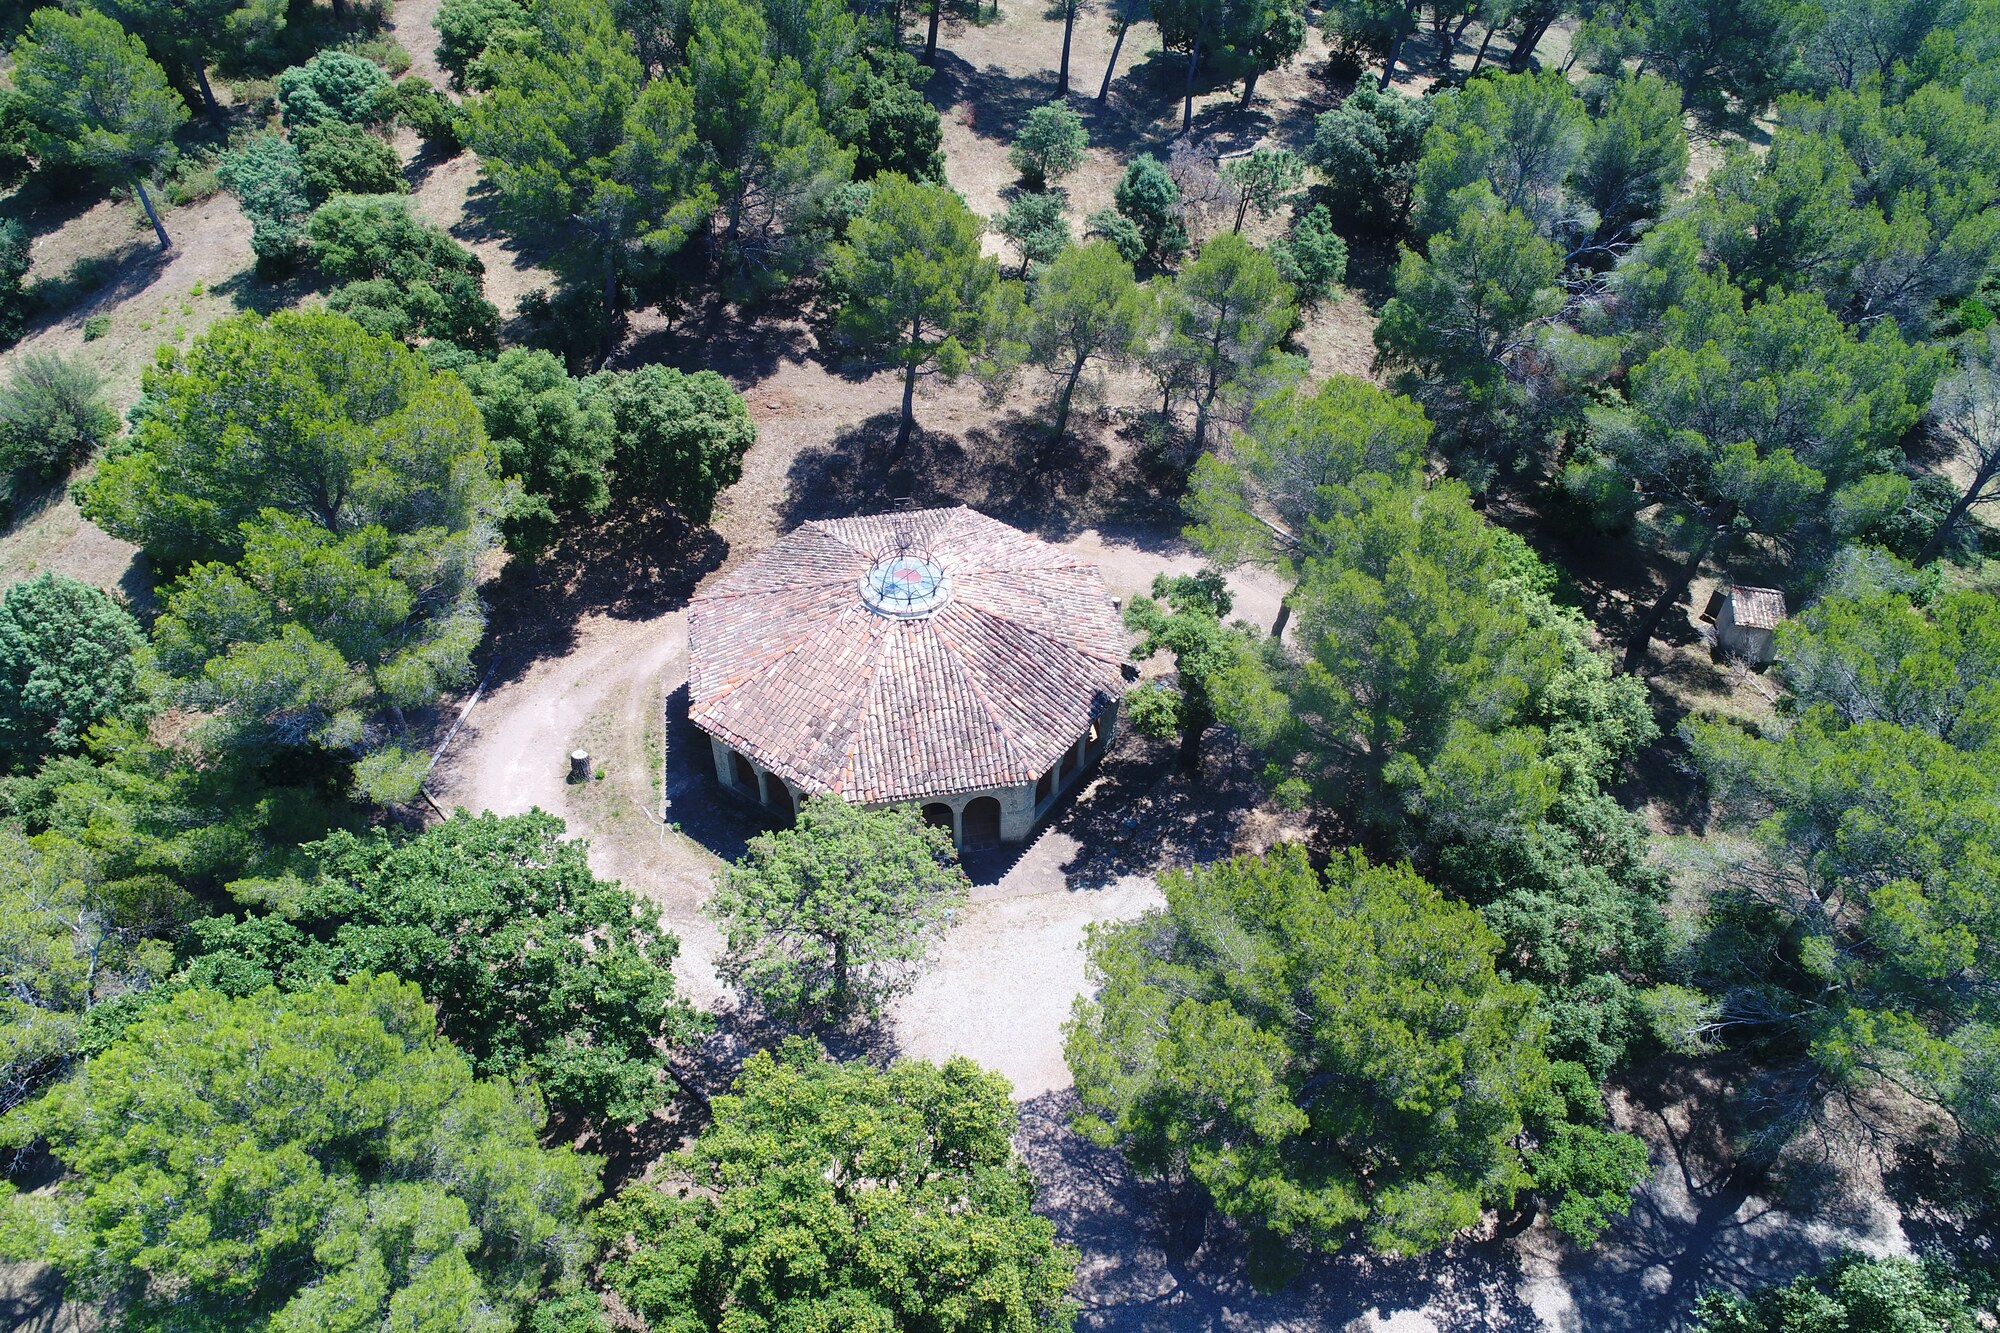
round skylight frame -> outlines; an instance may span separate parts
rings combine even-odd
[[[872,612],[894,619],[920,619],[931,615],[950,601],[952,594],[951,581],[943,566],[921,552],[902,550],[884,556],[873,563],[862,577],[860,587],[861,600]]]

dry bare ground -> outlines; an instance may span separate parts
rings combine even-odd
[[[687,327],[639,317],[616,365],[661,361],[722,371],[744,392],[760,436],[706,536],[636,515],[537,571],[510,571],[496,586],[484,685],[432,780],[440,804],[497,811],[551,810],[590,842],[593,868],[653,900],[683,943],[682,984],[704,1006],[730,1007],[712,967],[720,940],[699,912],[715,873],[763,824],[716,789],[704,742],[686,722],[686,595],[800,522],[910,501],[972,504],[1088,556],[1119,597],[1145,590],[1156,573],[1192,570],[1171,483],[1127,430],[1135,382],[1106,380],[1072,440],[1052,456],[1036,445],[1034,383],[995,406],[969,385],[927,388],[918,404],[922,428],[905,457],[887,457],[898,387],[893,376],[826,364],[807,320],[776,311],[740,320],[721,313]],[[1082,1253],[1083,1326],[1094,1329],[1636,1330],[1669,1327],[1702,1285],[1760,1281],[1843,1244],[1902,1245],[1893,1212],[1796,1217],[1722,1172],[1714,1075],[1677,1067],[1649,1070],[1617,1099],[1617,1119],[1652,1143],[1659,1172],[1630,1218],[1591,1256],[1564,1251],[1538,1223],[1472,1238],[1422,1262],[1344,1256],[1317,1264],[1278,1295],[1258,1295],[1241,1282],[1238,1239],[1215,1221],[1191,1230],[1177,1202],[1074,1134],[1059,1028],[1087,984],[1079,945],[1089,923],[1129,918],[1158,903],[1157,873],[1299,834],[1259,801],[1247,760],[1224,748],[1191,780],[1157,748],[1129,737],[1025,850],[972,865],[978,889],[925,979],[894,1009],[880,1049],[936,1058],[964,1052],[1008,1075],[1023,1102],[1022,1144],[1044,1188],[1042,1206]],[[245,223],[227,197],[170,213],[179,244],[167,259],[152,258],[123,206],[100,205],[37,242],[36,272],[57,271],[80,254],[117,255],[120,275],[100,298],[34,331],[22,346],[75,350],[106,368],[127,402],[154,340],[182,342],[230,310],[275,299],[252,275]],[[1003,0],[996,23],[947,22],[931,92],[944,117],[948,177],[980,213],[998,213],[1015,184],[1004,153],[1021,114],[1052,96],[1059,29],[1029,0]],[[1090,102],[1111,46],[1100,16],[1085,14],[1076,31],[1072,86],[1094,136],[1087,165],[1066,182],[1073,224],[1108,202],[1121,165],[1138,151],[1165,151],[1178,120],[1178,65],[1144,24],[1128,37],[1108,108]],[[548,275],[490,224],[475,160],[429,161],[401,140],[419,213],[450,228],[486,262],[489,293],[504,312]],[[1226,151],[1305,140],[1312,115],[1332,102],[1317,32],[1299,62],[1265,78],[1248,110],[1224,87],[1199,98],[1196,129]],[[62,500],[0,538],[0,583],[47,566],[137,592],[131,549],[98,532]],[[1351,293],[1314,313],[1300,337],[1316,372],[1370,373],[1372,311]],[[392,14],[397,37],[435,83],[433,0],[401,0]],[[1239,615],[1267,627],[1276,611],[1277,586],[1250,574],[1234,579]],[[81,319],[99,308],[114,314],[113,336],[83,345]],[[569,784],[566,753],[587,748],[602,778]],[[723,1070],[741,1053],[741,1027],[709,1053]]]

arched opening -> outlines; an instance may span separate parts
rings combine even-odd
[[[948,833],[953,833],[953,812],[946,803],[929,803],[922,806],[921,815],[926,825],[943,829]]]
[[[759,782],[755,768],[742,753],[731,750],[731,771],[735,785],[752,793],[759,793]]]
[[[787,824],[795,821],[797,812],[794,798],[788,785],[774,775],[768,781],[769,804]]]
[[[1001,808],[997,798],[982,796],[972,800],[965,806],[962,819],[962,843],[967,849],[996,847],[1000,841]]]
[[[1108,742],[1108,730],[1103,713],[1092,719],[1087,736],[1086,749],[1089,756],[1093,759],[1101,755]]]
[[[1035,800],[1038,805],[1047,799],[1052,791],[1055,775],[1054,769],[1041,775],[1037,782],[1035,790]]]
[[[1060,771],[1061,778],[1066,781],[1076,769],[1078,765],[1078,757],[1076,748],[1072,746],[1065,754],[1061,762]]]

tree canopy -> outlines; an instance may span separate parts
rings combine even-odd
[[[416,987],[384,975],[286,993],[268,989],[239,999],[192,989],[147,1012],[121,1037],[21,1113],[73,1175],[54,1200],[7,1196],[15,1232],[80,1291],[101,1299],[127,1328],[300,1329],[394,1324],[429,1329],[511,1326],[549,1284],[576,1281],[588,1249],[579,1214],[596,1187],[595,1160],[537,1144],[544,1115],[532,1090],[476,1077],[466,1060],[435,1034],[435,1015]]]
[[[1083,1107],[1081,1130],[1121,1149],[1138,1172],[1194,1186],[1252,1230],[1264,1279],[1283,1272],[1291,1249],[1340,1249],[1358,1225],[1374,1248],[1403,1255],[1433,1249],[1532,1182],[1515,1143],[1548,1076],[1532,988],[1505,980],[1494,968],[1499,942],[1475,911],[1445,899],[1407,867],[1370,866],[1358,853],[1336,857],[1321,876],[1298,845],[1284,844],[1262,857],[1239,858],[1162,876],[1167,905],[1133,922],[1093,928],[1088,947],[1097,996],[1080,1000],[1066,1035],[1066,1053]]]
[[[806,799],[794,827],[753,837],[745,856],[725,871],[705,911],[722,927],[728,944],[717,971],[775,1013],[841,1022],[859,1012],[877,1016],[885,1002],[913,982],[930,949],[968,897],[969,884],[959,868],[949,831],[927,825],[911,805],[866,811],[834,796]]]
[[[1010,1141],[1017,1122],[1006,1081],[959,1056],[943,1064],[899,1059],[884,1069],[832,1061],[800,1038],[750,1057],[731,1094],[713,1099],[714,1121],[652,1180],[631,1186],[592,1217],[592,1228],[609,1249],[604,1279],[623,1301],[656,1328],[715,1330],[760,1326],[924,1327],[946,1333],[1056,1333],[1071,1328],[1076,1308],[1068,1295],[1076,1254],[1055,1241],[1052,1223],[1030,1211],[1035,1189]]]
[[[679,942],[659,926],[658,910],[590,874],[583,842],[563,839],[563,821],[540,812],[505,818],[461,813],[409,840],[343,834],[305,848],[313,874],[240,884],[237,894],[268,910],[242,919],[210,917],[191,928],[197,951],[179,980],[241,995],[275,984],[288,991],[380,971],[415,982],[439,1009],[441,1030],[484,1077],[530,1077],[553,1104],[598,1124],[640,1121],[668,1100],[674,1087],[663,1062],[702,1027],[694,1012],[676,997],[672,970]]]

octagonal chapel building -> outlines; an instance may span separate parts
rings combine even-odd
[[[719,782],[789,817],[806,795],[832,794],[868,807],[911,801],[966,848],[1023,840],[1079,775],[1106,752],[1115,732],[1131,641],[1094,565],[968,508],[963,507],[806,523],[693,599],[688,612],[691,719],[710,739]]]

